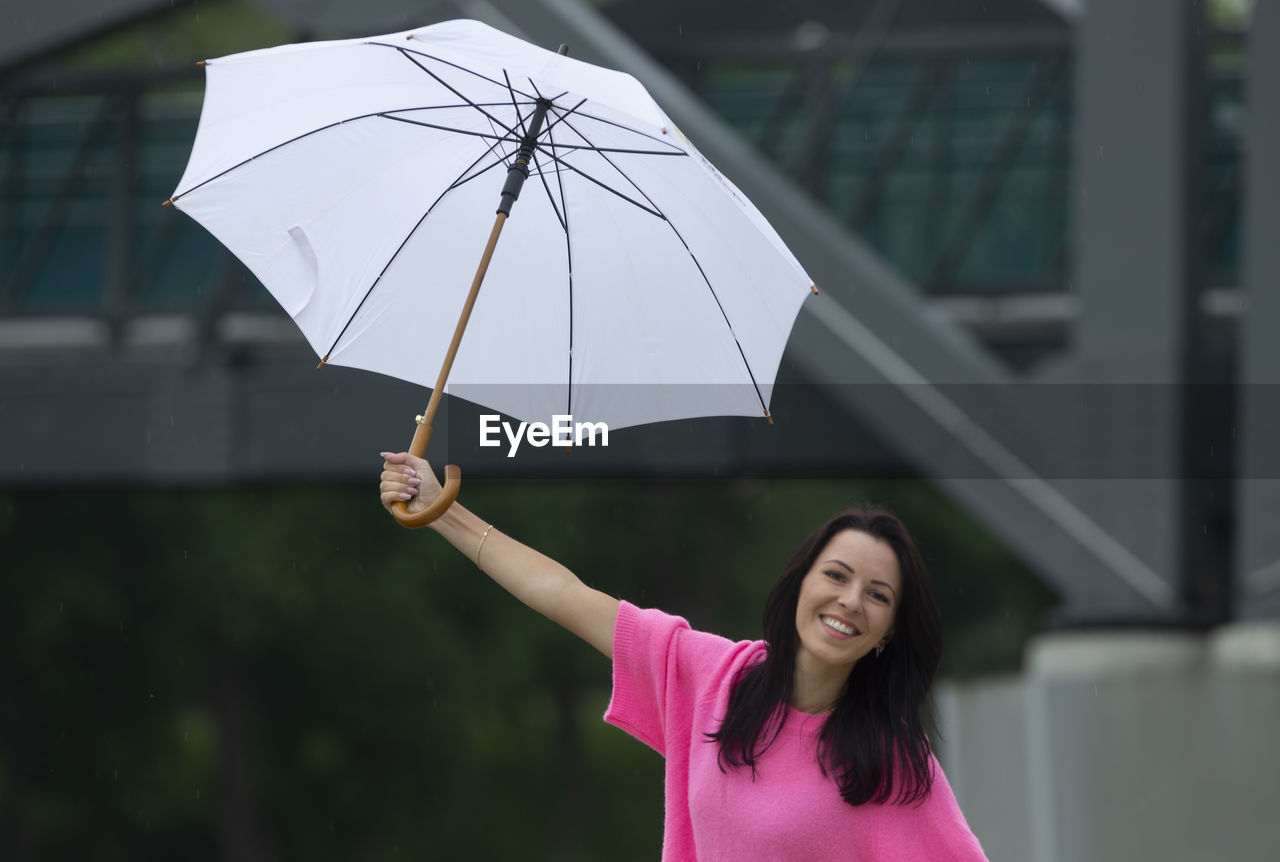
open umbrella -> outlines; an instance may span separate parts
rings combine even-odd
[[[290,314],[324,363],[369,369],[421,384],[434,390],[409,451],[422,455],[444,390],[527,422],[565,414],[616,428],[656,421],[714,415],[768,415],[770,394],[787,338],[811,280],[758,210],[691,145],[635,78],[534,46],[477,22],[459,20],[380,37],[289,45],[206,60],[206,95],[191,158],[171,202],[201,223],[246,264]],[[409,527],[427,523],[446,508],[458,491],[459,470],[449,464],[441,504],[415,519],[400,505],[396,518]],[[518,217],[496,242],[526,180]]]

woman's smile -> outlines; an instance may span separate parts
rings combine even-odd
[[[852,637],[860,634],[860,630],[854,625],[837,617],[826,615],[819,617],[826,627],[832,630],[833,634],[840,638]]]

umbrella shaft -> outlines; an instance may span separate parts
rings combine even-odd
[[[514,202],[518,197],[522,187],[529,174],[529,166],[548,110],[551,104],[549,100],[539,99],[528,125],[526,134],[522,139],[517,158],[513,165],[509,168],[497,212],[504,215],[509,215]]]
[[[457,324],[428,405],[411,444],[410,453],[420,457],[424,453],[431,434],[431,426],[440,402],[446,382],[472,311],[507,215],[500,212],[497,216]]]

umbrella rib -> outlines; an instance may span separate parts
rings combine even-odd
[[[508,130],[498,122],[497,125],[509,133],[503,136],[496,131],[488,133],[431,123],[395,115],[401,111],[420,110],[421,109],[401,109],[396,112],[385,112],[375,115],[383,118],[448,132],[486,138],[492,138],[519,144],[520,137],[512,137],[514,129]],[[687,157],[688,153],[679,150],[661,151],[581,145],[562,143],[560,147],[567,150],[584,150],[593,152],[665,156],[680,156]]]
[[[557,170],[556,174],[564,215],[562,222],[565,235],[568,281],[568,331],[569,339],[567,361],[568,365],[566,383],[566,414],[572,416],[574,330],[573,299],[573,261],[571,235],[567,226],[568,212],[562,171]],[[553,152],[557,145],[548,128],[548,140]],[[540,173],[543,177],[545,185],[545,176]]]
[[[574,345],[573,332],[573,262],[571,236],[567,225],[568,213],[563,177],[563,170],[557,167],[556,177],[561,199],[560,203],[563,210],[561,221],[565,236],[567,265],[568,289],[568,339],[566,389],[566,414],[572,417],[573,375],[573,349]],[[558,163],[555,153],[556,143],[552,131],[562,118],[556,118],[547,125],[544,132],[550,147],[550,156]],[[538,163],[539,176],[553,208],[560,216],[560,210],[556,208],[555,199],[546,180],[545,173]],[[542,96],[535,83],[530,79],[531,86]],[[570,112],[585,103],[585,97]],[[536,165],[536,149],[534,156]]]
[[[573,283],[572,250],[567,222],[567,204],[564,200],[563,171],[556,170],[556,175],[561,197],[560,205],[557,206],[556,200],[544,173],[539,166],[539,175],[551,205],[560,223],[565,236],[568,280],[569,347],[568,354],[568,375],[566,379],[567,399],[566,414],[572,415],[572,388],[573,384],[572,371],[573,343]],[[537,164],[537,156],[535,152],[533,159]],[[552,140],[551,147],[556,146]]]
[[[423,105],[398,109],[393,112],[410,111],[449,110],[464,108],[472,108],[473,104],[482,107],[504,107],[511,103],[504,100],[497,102],[484,102],[448,104],[430,105]],[[534,105],[534,101],[526,101],[521,104]]]
[[[552,128],[568,119],[569,115],[576,115],[619,128],[651,139],[669,148],[664,151],[646,150],[623,148],[610,148],[560,143],[560,147],[568,149],[591,149],[603,152],[615,152],[633,154],[688,156],[688,152],[670,143],[638,130],[579,110],[588,100],[584,98],[568,109],[558,108],[562,113],[548,123],[544,133],[549,133]]]
[[[405,56],[425,71],[440,79],[408,55],[414,54],[454,68],[460,71],[471,75],[499,87],[503,86],[502,82],[496,80],[474,70],[426,52],[381,42],[370,41],[365,44],[393,49]],[[533,95],[522,91],[518,91],[522,97],[532,100],[537,98]]]
[[[585,149],[601,152],[612,152],[632,154],[675,156],[687,156],[688,153],[678,148],[673,148],[663,151],[601,147],[590,145],[569,144],[561,142],[558,146],[565,149]],[[581,106],[586,103],[588,99],[584,98],[570,108],[566,109],[560,108],[561,113],[548,123],[544,131],[545,135],[550,139],[550,132],[554,127],[567,120],[569,116],[576,113],[580,116],[596,119],[593,115],[580,112]],[[609,124],[627,129],[627,127],[614,123]],[[552,107],[556,107],[553,102]]]
[[[413,125],[464,135],[468,135],[485,139],[494,139],[498,142],[504,141],[517,144],[521,141],[519,137],[513,137],[514,130],[509,129],[499,122],[495,121],[496,125],[506,131],[507,135],[500,135],[495,132],[485,132],[440,125],[398,116],[386,112],[374,115],[386,119]]]
[[[446,187],[446,191],[450,191],[459,187],[481,176],[490,170],[500,165],[507,166],[511,153],[503,153],[498,159],[470,176],[465,176],[466,171],[456,180],[450,186]],[[482,158],[490,153],[497,145],[496,141],[480,158]],[[467,171],[474,167],[481,159],[477,159],[472,165],[468,167]]]
[[[766,417],[768,416],[768,409],[752,369],[726,311],[715,289],[698,259],[676,226],[665,214],[658,211],[658,215],[666,222],[683,246],[705,282],[735,343]],[[657,210],[658,206],[625,172],[606,155],[600,156]],[[589,144],[590,140],[566,118],[565,124],[576,134]]]
[[[656,209],[647,206],[621,192],[573,165],[551,152],[543,150],[555,163],[575,173],[644,211],[665,220],[665,215]]]
[[[261,157],[310,136],[356,121],[378,117],[385,114],[375,112],[342,119],[303,133],[274,145],[231,166],[172,196],[171,201],[175,201]]]
[[[515,98],[515,92],[506,69],[504,67],[503,75],[506,82],[506,86],[511,100],[511,104],[515,112],[519,124],[521,135],[521,140],[527,133],[527,127],[525,123],[524,118],[520,111]]]
[[[538,175],[547,193],[549,200],[559,222],[564,230],[567,231],[567,225],[566,218],[558,206],[545,177],[545,173],[538,162],[536,150],[532,157],[534,162],[534,166],[538,168]],[[563,197],[563,185],[561,181],[561,191]],[[559,176],[559,170],[556,175]]]
[[[372,282],[334,340],[323,358],[323,362],[327,362],[330,356],[367,300],[397,257],[440,202],[449,192],[503,163],[502,158],[468,178],[466,175],[497,147],[500,141],[496,141],[460,173],[456,179],[442,191],[406,235],[377,276]]]
[[[560,144],[562,148],[568,150],[586,150],[594,152],[640,155],[688,157],[688,153],[681,151],[664,151],[644,150],[614,147],[606,147],[566,144]]]
[[[372,42],[371,44],[393,47],[423,71],[432,77],[441,85],[489,118],[502,128],[508,128],[489,113],[483,110],[483,105],[491,105],[496,107],[497,103],[477,103],[469,99],[434,72],[412,57],[411,53],[428,58],[476,76],[497,86],[504,87],[503,83],[474,71],[426,53],[414,51],[398,46],[388,46],[383,43]],[[584,98],[554,122],[564,119],[576,111],[579,115],[643,136],[672,148],[672,152],[666,153],[639,151],[634,152],[652,154],[688,155],[685,151],[676,145],[638,129],[579,110],[588,99]],[[535,97],[516,89],[511,82],[507,70],[503,68],[505,87],[512,98],[512,104],[515,105],[516,92],[532,101]],[[530,84],[538,98],[543,98],[535,82],[529,79]],[[520,120],[520,129],[524,130],[523,118],[517,108],[517,116]],[[548,101],[553,101],[568,93],[566,91]],[[618,152],[633,152],[628,150],[618,150]],[[514,133],[514,129],[506,129],[510,133]]]
[[[671,155],[689,155],[685,149],[664,139],[616,121],[578,109],[588,100],[584,99],[566,112],[565,116],[558,118],[556,122],[568,119],[568,115],[575,113],[579,116],[593,120],[597,122],[615,127],[650,139],[672,149]]]
[[[401,53],[415,65],[438,82],[439,84],[447,89],[500,127],[507,129],[508,133],[514,133],[514,129],[509,128],[489,112],[484,109],[480,104],[468,98],[452,86],[437,74],[409,55],[411,53],[406,49],[400,48]],[[500,87],[504,86],[499,82],[495,81],[477,73],[473,73],[485,80],[488,80]],[[426,56],[435,59],[439,62],[447,62],[434,57],[424,54],[421,56]]]

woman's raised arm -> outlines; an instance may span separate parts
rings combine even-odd
[[[442,536],[501,586],[526,605],[577,635],[608,657],[612,657],[613,632],[618,610],[618,600],[584,584],[568,569],[554,560],[504,534],[455,501],[430,527]],[[389,510],[393,503],[403,500],[411,513],[424,509],[440,492],[440,486],[428,462],[405,453],[382,453],[385,460],[380,485],[382,505]]]

